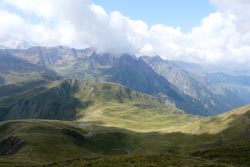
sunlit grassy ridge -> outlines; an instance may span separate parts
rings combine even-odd
[[[245,126],[249,125],[250,121],[250,105],[246,105],[246,106],[238,108],[228,112],[221,114],[217,116],[211,117],[205,117],[199,120],[194,122],[187,127],[185,131],[191,133],[199,134],[204,133],[212,134],[216,134],[228,128],[235,128],[236,131],[238,129],[239,131]]]
[[[77,121],[81,121],[90,122],[90,123],[100,125],[112,127],[113,126],[127,129],[139,132],[162,131],[168,132],[175,131],[182,131],[184,127],[188,126],[190,124],[196,120],[198,120],[198,117],[188,115],[176,109],[172,109],[147,107],[147,104],[145,104],[146,109],[142,109],[136,106],[138,103],[130,102],[132,103],[120,104],[118,105],[113,103],[109,103],[97,105],[88,109],[85,115],[85,117]]]

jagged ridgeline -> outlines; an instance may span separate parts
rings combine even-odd
[[[57,75],[54,71],[29,62],[21,58],[19,58],[13,55],[7,51],[5,50],[0,50],[0,85],[5,84],[12,84],[25,81],[36,79],[46,78],[54,80],[56,79],[60,79],[59,75]]]

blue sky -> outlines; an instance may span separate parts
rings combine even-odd
[[[184,32],[190,31],[194,27],[200,25],[201,20],[208,15],[216,10],[214,6],[206,0],[93,0],[94,4],[101,5],[107,12],[111,12],[115,10],[120,11],[124,15],[133,19],[139,19],[147,22],[148,25],[161,24],[167,25],[173,27],[180,27]]]

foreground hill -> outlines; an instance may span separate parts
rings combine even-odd
[[[56,166],[72,166],[76,167],[89,166],[129,166],[137,166],[139,167],[156,166],[236,166],[245,167],[250,165],[250,158],[249,125],[250,106],[246,106],[215,117],[201,118],[198,120],[193,120],[190,126],[181,127],[182,131],[163,132],[162,129],[145,132],[132,131],[121,128],[108,127],[85,122],[71,121],[27,120],[5,121],[0,124],[0,165],[3,166],[35,166],[39,165]],[[141,124],[142,120],[136,123]],[[98,120],[102,121],[101,116]],[[214,127],[216,130],[211,131]]]
[[[168,137],[173,138],[171,135],[163,135],[151,133],[142,133],[140,134],[126,130],[111,128],[105,128],[97,126],[93,126],[83,123],[55,121],[29,120],[24,120],[20,121],[10,121],[1,123],[0,126],[1,131],[0,136],[0,166],[12,166],[16,165],[23,166],[36,166],[40,165],[57,166],[110,166],[133,165],[128,161],[133,161],[139,165],[137,166],[143,166],[153,164],[163,165],[170,164],[177,166],[183,163],[191,162],[190,166],[202,164],[217,164],[215,163],[188,156],[176,156],[176,154],[169,154],[168,151],[174,150],[172,144],[164,144],[165,151],[160,148],[164,142]],[[140,160],[147,160],[142,165]],[[148,138],[152,138],[155,135],[154,139],[148,140]],[[126,156],[128,152],[132,155]]]

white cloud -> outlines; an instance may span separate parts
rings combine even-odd
[[[12,14],[5,10],[0,10],[0,28],[1,26],[0,32],[0,36],[2,41],[10,40],[8,39],[10,38],[23,39],[27,34],[26,30],[25,21],[21,18],[18,16],[14,14]]]
[[[244,63],[250,63],[250,24],[248,24],[250,20],[250,14],[249,10],[250,4],[248,0],[209,0],[214,4],[218,6],[218,12],[212,13],[202,20],[200,26],[193,28],[191,32],[187,33],[182,32],[180,28],[175,28],[161,24],[149,26],[144,22],[140,20],[133,20],[124,16],[118,11],[108,13],[100,6],[94,4],[88,0],[45,0],[41,1],[37,0],[9,0],[4,2],[15,7],[25,13],[25,16],[35,15],[40,18],[40,23],[31,23],[28,18],[23,18],[15,14],[2,9],[0,11],[0,44],[4,44],[7,41],[26,41],[42,45],[68,45],[74,47],[92,46],[97,48],[101,52],[105,52],[122,53],[126,52],[141,55],[159,55],[165,58],[183,60],[194,62],[221,64]]]
[[[20,43],[36,43],[42,45],[50,45],[55,43],[58,42],[58,37],[56,33],[47,26],[46,26],[42,24],[33,24],[23,18],[22,18],[16,14],[11,13],[5,10],[0,9],[0,39],[0,45],[8,47],[16,47],[23,44]]]
[[[249,32],[250,26],[249,21],[250,23],[250,1],[248,0],[210,0],[210,2],[218,7],[221,12],[226,13],[234,14],[237,18],[236,23],[238,31],[242,33],[246,33]]]

